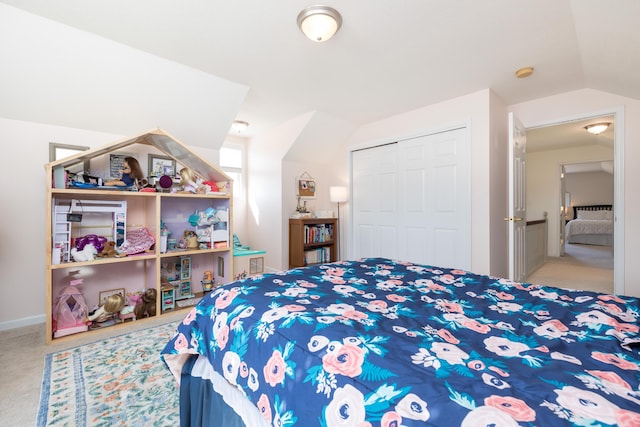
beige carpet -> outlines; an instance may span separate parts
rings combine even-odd
[[[546,263],[527,278],[527,282],[538,284],[549,285],[563,288],[587,290],[608,293],[613,293],[614,286],[613,253],[612,247],[590,245],[566,244],[564,257],[549,257]]]
[[[41,324],[8,330],[0,331],[0,426],[31,426],[35,425],[43,376],[44,360],[45,354],[100,340],[108,337],[146,328],[163,323],[180,321],[189,311],[183,311],[172,314],[156,317],[142,321],[134,322],[126,327],[115,327],[67,337],[50,345],[45,344],[45,325]]]

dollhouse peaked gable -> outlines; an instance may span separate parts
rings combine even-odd
[[[156,129],[128,138],[98,147],[83,151],[68,157],[50,163],[45,165],[53,171],[54,181],[63,182],[63,180],[55,179],[56,176],[62,177],[65,169],[73,165],[86,161],[138,144],[152,146],[162,154],[169,157],[185,167],[188,167],[207,180],[215,182],[224,181],[231,183],[231,179],[222,170],[203,159],[192,151],[184,144],[163,130]]]

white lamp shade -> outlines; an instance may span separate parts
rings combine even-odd
[[[330,201],[334,203],[339,203],[346,202],[348,199],[348,191],[347,187],[339,186],[331,186],[329,190],[330,190]]]

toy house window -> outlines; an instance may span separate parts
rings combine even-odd
[[[65,158],[83,151],[87,151],[91,147],[49,142],[49,161],[51,162]],[[69,166],[67,170],[74,173],[89,171],[90,165],[89,159],[84,161],[80,161],[76,164]]]

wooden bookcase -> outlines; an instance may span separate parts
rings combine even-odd
[[[337,261],[338,253],[339,232],[338,227],[338,219],[332,218],[296,219],[292,218],[289,221],[289,268],[300,267],[308,265]]]
[[[189,297],[203,296],[204,288],[200,280],[209,274],[215,283],[227,283],[233,280],[232,182],[228,176],[193,153],[185,146],[162,131],[156,130],[112,144],[83,152],[45,165],[47,180],[46,225],[46,343],[68,339],[93,331],[90,327],[84,332],[83,319],[78,319],[78,327],[57,332],[55,316],[56,300],[73,279],[83,279],[79,288],[89,310],[100,303],[101,295],[124,291],[128,297],[150,288],[156,289],[156,317],[182,310],[189,310],[192,304],[184,296],[185,304],[179,305],[180,291],[168,292],[176,266],[188,258],[188,277],[182,277],[176,282],[189,285]],[[84,161],[98,158],[118,149],[135,150],[134,144],[140,144],[176,161],[179,165],[193,169],[204,178],[216,182],[225,181],[229,184],[224,191],[206,194],[137,191],[99,188],[69,188],[64,178],[66,168]],[[103,235],[110,241],[142,228],[148,229],[156,243],[147,251],[123,257],[110,257],[78,262],[67,256],[73,239],[89,234]],[[204,212],[209,209],[221,213],[223,219],[211,231],[211,241],[204,242],[193,248],[169,248],[166,244],[166,237],[179,239],[184,237],[185,230],[197,231],[191,220],[194,212]],[[76,218],[68,221],[68,212],[82,214],[81,222]],[[123,321],[109,327],[126,328],[130,321]],[[141,323],[151,318],[134,320]],[[136,152],[141,159],[147,156]]]

